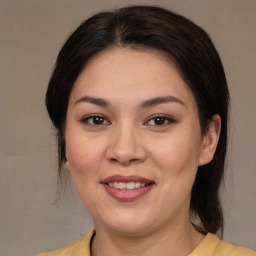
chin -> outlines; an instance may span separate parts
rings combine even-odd
[[[137,225],[135,224],[131,225],[131,223],[126,223],[126,225],[116,225],[112,226],[112,232],[119,234],[121,236],[126,236],[135,237],[144,236],[145,234],[150,232],[150,229],[148,225]]]
[[[113,214],[111,218],[103,220],[102,220],[107,228],[113,232],[124,236],[139,236],[144,235],[150,231],[156,222],[154,221],[149,218],[147,218],[147,214],[143,214],[129,213],[123,213],[119,212],[118,214]],[[113,216],[117,216],[114,219]]]

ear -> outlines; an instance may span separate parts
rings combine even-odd
[[[217,115],[214,115],[208,125],[204,135],[202,143],[202,147],[199,160],[199,166],[204,165],[208,163],[213,159],[217,146],[220,134],[221,128],[221,120],[220,116],[216,114]]]
[[[66,152],[65,153],[65,166],[68,170],[69,168],[69,162]]]

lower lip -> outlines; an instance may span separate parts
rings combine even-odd
[[[142,196],[149,192],[153,186],[153,184],[147,186],[134,189],[129,189],[131,190],[125,189],[117,189],[113,187],[108,186],[107,184],[103,184],[104,187],[108,194],[112,197],[120,201],[129,202],[141,197]]]

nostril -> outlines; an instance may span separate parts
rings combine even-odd
[[[111,158],[110,161],[113,162],[118,162],[118,160],[114,158]]]
[[[136,158],[130,159],[122,159],[118,158],[120,159],[115,158],[111,158],[110,161],[113,163],[118,163],[124,166],[129,166],[131,164],[135,163],[139,161],[139,159],[134,159]]]
[[[107,149],[106,154],[107,159],[112,163],[118,163],[124,166],[137,163],[140,162],[145,161],[146,157],[146,153],[144,148],[138,143],[134,143],[136,142],[134,140],[132,144],[130,141],[130,143],[125,140],[126,144],[120,140],[119,139],[119,143],[115,143],[110,145]]]

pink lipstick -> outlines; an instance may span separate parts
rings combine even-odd
[[[142,196],[151,190],[155,183],[151,180],[139,176],[133,175],[129,176],[115,175],[107,178],[102,181],[101,183],[104,187],[107,193],[112,197],[120,201],[132,201]]]

